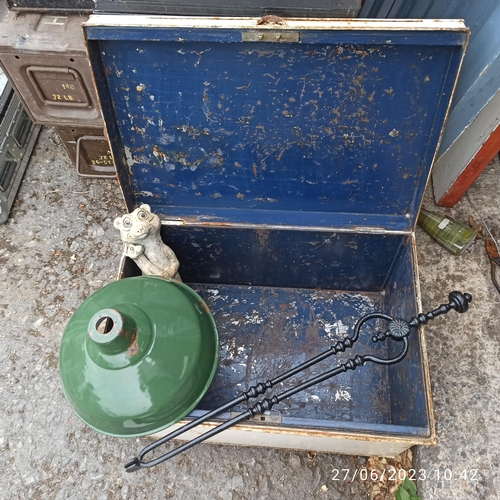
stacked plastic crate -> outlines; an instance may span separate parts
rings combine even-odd
[[[40,127],[33,124],[26,113],[22,105],[2,71],[0,69],[0,223],[6,222],[9,214],[38,135]]]

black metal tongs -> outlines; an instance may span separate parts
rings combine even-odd
[[[333,344],[329,349],[288,371],[266,382],[256,384],[236,398],[220,407],[211,411],[173,431],[160,439],[147,446],[134,458],[124,465],[127,472],[133,472],[143,468],[150,468],[160,464],[242,421],[269,410],[275,405],[297,393],[348,370],[354,370],[368,362],[384,365],[391,365],[400,362],[406,355],[408,351],[408,337],[412,328],[416,328],[440,315],[448,313],[452,309],[460,313],[466,312],[472,299],[471,294],[454,291],[449,294],[449,303],[441,305],[436,309],[425,314],[419,314],[408,321],[401,319],[396,319],[384,313],[376,312],[365,315],[356,323],[352,336],[346,338]],[[276,395],[262,400],[242,413],[224,422],[195,438],[166,453],[158,458],[148,461],[143,461],[146,455],[162,445],[236,405],[257,397],[263,394],[277,384],[331,356],[340,353],[353,346],[358,339],[361,327],[368,321],[373,319],[381,319],[389,322],[387,331],[378,333],[371,338],[374,343],[383,341],[389,338],[401,342],[403,346],[400,352],[395,356],[387,359],[383,359],[370,355],[358,355],[334,368],[312,378]]]

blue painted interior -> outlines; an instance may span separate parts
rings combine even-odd
[[[283,230],[279,231],[201,227],[191,228],[164,226],[162,236],[176,252],[181,262],[180,276],[206,300],[218,327],[221,349],[220,362],[212,385],[197,409],[198,413],[216,408],[256,383],[274,376],[327,349],[332,343],[349,335],[359,318],[368,312],[383,311],[398,317],[409,318],[417,312],[411,237],[403,235],[387,235]],[[273,410],[288,428],[318,428],[410,436],[428,436],[430,432],[419,337],[413,331],[408,357],[396,366],[384,367],[372,365],[338,376],[294,397]],[[388,325],[374,322],[367,323],[358,345],[352,350],[322,363],[305,373],[305,377],[313,376],[357,354],[375,353],[379,356],[393,356],[401,346],[395,342],[372,344],[370,336]],[[122,278],[141,273],[130,259],[125,259]],[[300,380],[299,376],[277,388],[284,390]],[[233,411],[242,411],[243,405]]]
[[[247,287],[231,285],[220,286],[193,284],[194,288],[202,295],[217,321],[221,344],[221,362],[211,387],[196,409],[209,410],[223,404],[231,397],[235,397],[253,381],[264,381],[303,362],[330,347],[335,341],[343,338],[359,317],[374,309],[382,307],[381,296],[377,294],[362,295],[321,290],[290,289],[271,287]],[[298,394],[282,403],[276,409],[282,417],[294,419],[305,419],[317,426],[324,422],[339,421],[374,423],[391,423],[390,388],[388,370],[381,366],[370,366],[369,369],[346,372]],[[369,352],[382,357],[387,356],[387,344],[370,345],[370,337],[375,331],[371,328],[366,330],[359,343],[352,352],[337,356],[323,362],[277,387],[277,391],[284,390],[306,378],[313,377],[359,353]],[[243,403],[232,411],[244,411],[248,403]]]
[[[348,232],[253,229],[218,227],[207,228],[203,227],[164,226],[162,236],[180,259],[183,279],[188,282],[261,286],[289,287],[361,291],[380,291],[385,287],[391,270],[396,264],[404,238],[400,235],[385,235]]]
[[[300,43],[266,43],[242,42],[240,30],[181,30],[150,28],[88,28],[87,33],[98,90],[103,99],[103,112],[107,123],[112,122],[112,146],[117,157],[119,174],[130,209],[144,201],[166,216],[196,218],[213,221],[237,221],[310,226],[320,213],[320,225],[340,227],[359,225],[407,231],[413,227],[448,105],[467,34],[460,32],[302,32]]]
[[[391,389],[391,420],[395,425],[412,426],[421,426],[426,420],[427,411],[424,376],[424,368],[420,343],[417,332],[413,331],[409,338],[409,350],[405,359],[399,364],[388,367],[388,378]],[[418,314],[414,259],[412,251],[412,239],[410,238],[407,243],[401,246],[401,250],[390,273],[386,288],[384,310],[391,316],[408,320]],[[392,356],[397,355],[401,346],[396,342],[389,344],[388,353]]]
[[[497,0],[366,0],[359,17],[426,19],[464,19],[465,24],[471,29],[471,35],[460,76],[457,85],[439,154],[444,154],[474,121],[480,112],[498,92],[500,88],[500,32],[498,28],[500,21],[500,4]]]

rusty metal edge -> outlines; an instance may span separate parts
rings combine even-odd
[[[402,436],[383,434],[378,434],[367,432],[354,432],[335,430],[314,430],[303,428],[288,428],[278,425],[272,425],[266,426],[255,423],[240,423],[231,428],[236,431],[251,432],[259,432],[263,434],[272,434],[311,437],[330,439],[344,439],[367,442],[408,444],[410,446],[418,445],[429,446],[433,446],[436,444],[435,437],[432,433],[428,436]],[[196,434],[202,434],[220,424],[220,422],[208,421],[197,426]],[[191,421],[182,419],[176,426],[181,426]],[[162,435],[161,431],[149,437],[155,439]],[[230,428],[223,432],[231,432]],[[169,431],[175,427],[168,428]]]
[[[421,326],[418,330],[419,339],[422,363],[422,371],[425,390],[426,410],[429,426],[429,431],[430,433],[427,444],[434,446],[437,444],[437,440],[433,407],[433,401],[431,387],[430,370],[428,360],[426,339],[425,332],[425,327]],[[417,310],[419,314],[423,312],[421,297],[420,285],[417,254],[416,240],[415,233],[411,232],[411,237],[413,268],[413,275],[415,287]]]
[[[260,17],[235,17],[231,18],[209,17],[130,15],[111,15],[93,14],[84,25],[88,27],[110,26],[121,27],[172,27],[218,29],[250,29],[275,30],[293,30],[297,29],[320,30],[350,29],[355,30],[386,30],[455,31],[470,32],[462,20],[434,20],[422,19],[418,20],[396,19],[361,19],[357,18],[351,19],[327,18],[283,18],[283,24],[257,25]]]
[[[199,218],[190,217],[175,219],[162,218],[161,224],[165,226],[209,227],[239,229],[276,230],[310,231],[314,231],[332,233],[351,233],[354,231],[361,234],[365,233],[385,235],[401,235],[405,236],[412,234],[412,231],[400,230],[389,230],[379,226],[355,226],[357,225],[343,227],[327,226],[303,226],[281,225],[246,223],[238,223],[223,221],[203,221],[203,215]]]

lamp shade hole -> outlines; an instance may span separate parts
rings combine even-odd
[[[106,317],[99,318],[97,322],[96,323],[96,329],[98,333],[103,334],[107,334],[113,329],[114,325],[114,324],[113,320],[109,317],[105,316]]]

